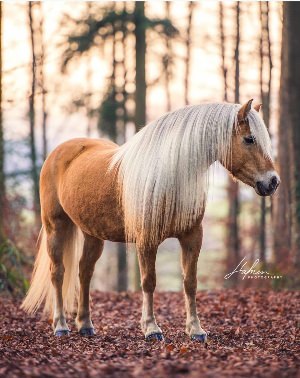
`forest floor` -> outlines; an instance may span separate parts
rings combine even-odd
[[[93,297],[93,318],[97,336],[93,338],[82,338],[76,332],[73,320],[69,322],[72,330],[71,336],[55,338],[48,321],[42,319],[40,315],[28,316],[19,308],[19,302],[8,298],[0,297],[0,377],[8,377],[174,377],[300,377],[299,329],[300,325],[300,292],[284,291],[283,292],[248,290],[227,290],[199,292],[197,298],[202,327],[209,333],[209,340],[206,345],[191,341],[184,332],[184,303],[182,293],[166,292],[156,294],[155,305],[158,322],[164,332],[165,342],[146,342],[140,330],[139,324],[141,301],[141,293],[108,293],[94,292]]]

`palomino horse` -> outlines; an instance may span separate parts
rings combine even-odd
[[[236,178],[253,187],[258,194],[264,196],[273,194],[280,182],[270,155],[270,141],[266,127],[258,113],[259,107],[251,109],[251,100],[243,106],[236,104],[205,104],[187,107],[167,114],[145,127],[130,140],[121,147],[107,140],[75,139],[58,146],[45,161],[40,178],[40,190],[43,227],[31,285],[22,307],[29,312],[33,312],[44,302],[46,312],[52,312],[54,333],[58,336],[70,334],[65,315],[72,312],[77,301],[78,305],[76,322],[80,335],[90,336],[95,334],[90,314],[89,293],[91,279],[96,261],[100,257],[105,240],[120,242],[135,242],[140,266],[143,295],[141,326],[146,339],[163,340],[162,332],[155,320],[153,305],[153,295],[156,283],[155,264],[157,249],[160,243],[168,237],[177,237],[182,247],[182,265],[187,317],[186,322],[186,332],[194,340],[205,341],[207,336],[200,324],[196,309],[197,263],[202,241],[202,222],[208,185],[208,168],[218,160]],[[84,236],[83,249],[80,245],[80,234]]]

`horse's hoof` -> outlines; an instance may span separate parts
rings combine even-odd
[[[58,337],[67,336],[69,336],[70,332],[69,330],[57,330],[54,335]]]
[[[205,343],[207,342],[207,334],[196,334],[191,336],[191,340],[194,341]]]
[[[94,329],[95,328],[84,328],[79,331],[80,336],[87,337],[91,337],[96,335],[96,333]]]
[[[162,333],[156,332],[158,333],[153,333],[145,337],[146,341],[164,341],[164,338]]]

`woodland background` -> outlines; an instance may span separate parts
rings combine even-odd
[[[263,286],[275,288],[299,288],[300,263],[300,9],[300,2],[102,2],[1,2],[0,75],[0,290],[21,294],[26,290],[36,250],[35,244],[40,229],[39,174],[43,161],[55,146],[68,139],[81,136],[110,138],[121,145],[144,125],[167,111],[189,104],[223,101],[242,103],[252,98],[262,104],[263,117],[271,135],[275,159],[281,176],[281,186],[273,198],[260,198],[249,188],[231,181],[223,168],[218,170],[212,186],[204,224],[204,243],[199,263],[199,288],[218,288],[232,286]],[[126,253],[125,245],[107,242],[104,254],[98,263],[93,283],[94,288],[105,290],[140,290],[135,253]],[[179,244],[171,238],[160,247],[157,265],[159,290],[181,290]],[[251,263],[259,257],[261,268],[283,278],[266,281],[225,280],[223,276],[233,270],[245,255]]]

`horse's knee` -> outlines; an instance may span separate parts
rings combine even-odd
[[[155,289],[156,285],[156,279],[155,275],[147,275],[143,277],[142,278],[142,283],[141,281],[143,291],[147,293],[153,293]]]

